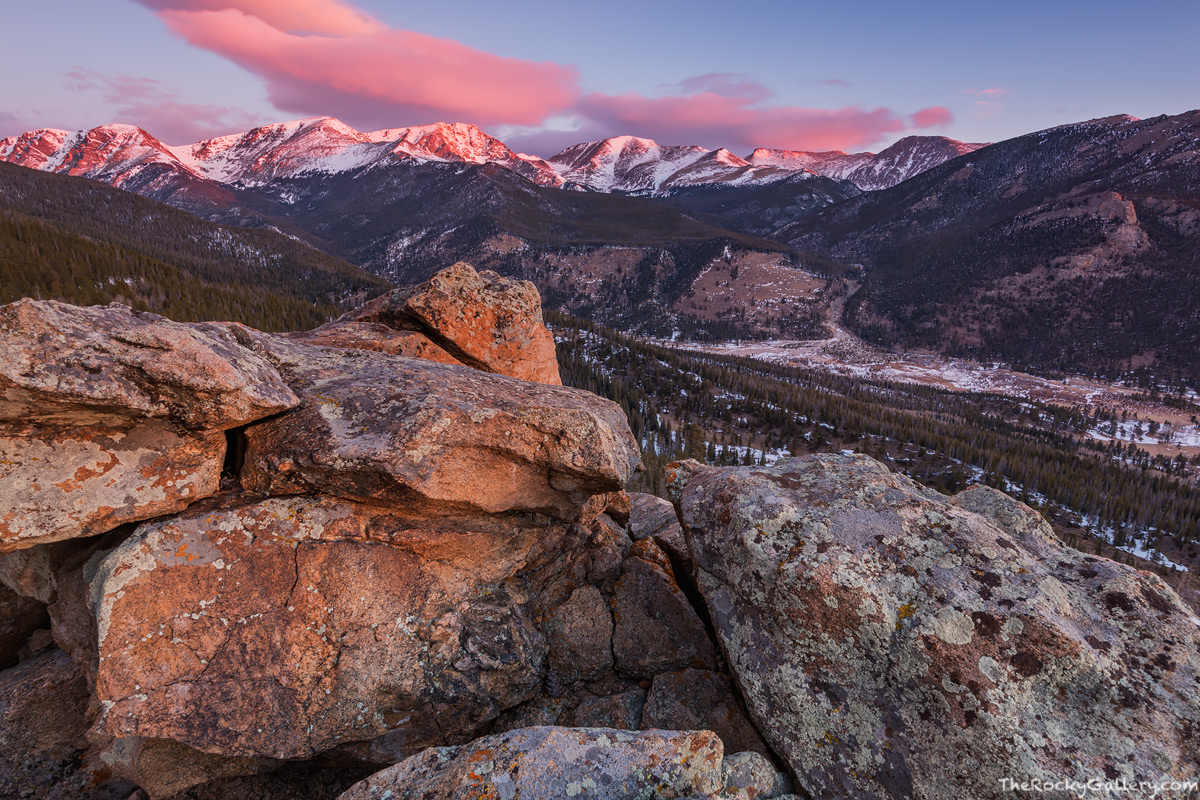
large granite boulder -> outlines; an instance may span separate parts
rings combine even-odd
[[[242,479],[244,487],[272,495],[319,491],[365,501],[409,502],[420,499],[492,512],[512,510],[543,512],[562,519],[576,519],[580,505],[592,495],[622,489],[638,463],[638,450],[620,407],[582,390],[548,386],[480,372],[470,368],[351,350],[323,348],[261,335],[259,348],[274,362],[303,401],[296,410],[248,427]]]
[[[460,362],[485,371],[542,383],[561,385],[552,336],[543,323],[540,297],[533,283],[501,277],[492,271],[477,272],[470,264],[459,262],[439,272],[422,285],[394,290],[343,317],[341,321],[380,323],[393,329],[417,331]]]
[[[667,800],[671,798],[714,797],[722,788],[723,749],[719,738],[706,731],[684,732],[662,731],[635,732],[606,729],[533,727],[482,738],[462,747],[430,748],[351,787],[338,800],[467,800],[471,798],[508,798],[512,800],[561,800],[568,797],[584,800]]]
[[[113,739],[168,739],[201,751],[232,757],[304,759],[347,743],[371,740],[389,733],[391,751],[407,754],[429,745],[462,742],[502,710],[526,699],[538,686],[545,669],[546,643],[527,610],[537,568],[556,559],[567,529],[535,519],[409,515],[397,508],[371,507],[327,497],[289,497],[256,501],[229,500],[144,526],[100,562],[91,583],[98,652],[95,695],[102,709],[96,730]]]
[[[249,329],[234,325],[184,325],[117,305],[81,308],[57,302],[24,300],[0,307],[0,496],[6,501],[0,509],[0,553],[55,541],[104,533],[120,525],[178,511],[218,490],[226,446],[223,431],[290,408],[299,402],[269,362],[241,344]]]
[[[46,428],[0,424],[0,496],[6,501],[0,511],[0,553],[61,540],[96,535],[124,524],[182,510],[194,501],[217,493],[227,444],[223,433],[199,434],[179,431],[158,420],[124,429],[98,427]]]
[[[182,324],[117,304],[83,308],[55,301],[22,300],[0,307],[0,423],[124,426],[150,418],[171,420],[190,430],[229,429],[293,407],[298,401],[268,361],[243,346],[242,341],[251,329],[235,324]]]
[[[698,580],[726,655],[758,728],[809,794],[816,797],[895,798],[1000,798],[1012,795],[1001,781],[1156,781],[1200,778],[1200,622],[1158,576],[1065,547],[1042,518],[1026,506],[990,488],[977,487],[950,499],[860,456],[819,455],[757,468],[705,468],[691,461],[673,466],[668,477],[697,564]]]

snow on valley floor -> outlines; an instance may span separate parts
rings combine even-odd
[[[933,386],[952,391],[989,393],[1071,407],[1101,408],[1118,413],[1129,411],[1129,419],[1099,423],[1086,434],[1094,440],[1132,442],[1148,452],[1191,457],[1200,451],[1200,427],[1191,421],[1190,414],[1163,404],[1148,401],[1138,389],[1077,375],[1054,379],[1019,372],[998,364],[987,364],[926,354],[894,354],[871,347],[839,326],[834,326],[834,337],[824,340],[739,341],[711,344],[679,340],[652,340],[657,344],[690,351],[747,357],[780,364],[819,369],[846,376]],[[1116,548],[1176,571],[1190,571],[1188,567],[1166,557],[1156,547],[1161,531],[1128,531],[1128,544]],[[1115,529],[1084,518],[1082,527],[1112,545],[1117,538]],[[787,455],[787,451],[772,451],[759,455],[769,464]],[[1009,483],[1008,491],[1019,495],[1021,487]],[[976,467],[969,467],[977,481],[982,476]],[[1200,398],[1190,393],[1186,399],[1196,403]],[[1045,502],[1045,497],[1031,496],[1036,501]],[[1158,423],[1151,434],[1151,420]]]
[[[1101,424],[1087,434],[1095,440],[1132,442],[1158,453],[1191,455],[1200,452],[1200,428],[1178,409],[1145,400],[1135,388],[1076,375],[1053,379],[1016,371],[997,363],[989,364],[928,354],[897,354],[880,351],[864,343],[839,327],[831,339],[811,341],[797,340],[741,341],[710,344],[676,340],[656,343],[681,349],[753,358],[774,363],[820,369],[846,376],[933,386],[952,391],[990,393],[1072,407],[1101,408],[1133,414],[1139,418],[1113,424]],[[1157,430],[1151,434],[1149,424],[1152,419],[1159,423]]]

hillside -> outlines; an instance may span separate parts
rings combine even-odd
[[[236,228],[214,224],[172,207],[92,180],[45,173],[0,163],[0,258],[6,266],[0,277],[0,302],[10,302],[26,296],[85,304],[116,302],[186,320],[218,318],[240,321],[265,330],[297,329],[321,323],[365,296],[387,289],[388,283],[341,260],[273,231]]]
[[[1180,115],[1143,120],[1120,116],[1059,127],[992,145],[950,161],[892,188],[858,196],[778,228],[777,235],[795,246],[866,265],[867,278],[860,293],[847,306],[847,322],[866,338],[901,348],[923,348],[1035,366],[1116,376],[1131,373],[1200,385],[1200,111]]]

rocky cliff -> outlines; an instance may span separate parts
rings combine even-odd
[[[1114,778],[1153,781],[1196,779],[1200,624],[1155,577],[1065,548],[1036,513],[991,489],[974,489],[946,499],[863,459],[822,455],[765,468],[711,469],[688,461],[671,468],[674,502],[626,492],[640,455],[619,406],[561,384],[534,288],[456,263],[423,285],[400,289],[312,332],[273,336],[233,323],[181,324],[119,306],[83,308],[25,299],[0,311],[0,795],[56,798],[525,798],[784,798],[794,789],[814,797],[1004,797],[999,780]]]

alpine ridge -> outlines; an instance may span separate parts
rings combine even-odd
[[[966,143],[939,136],[910,136],[902,139],[879,153],[847,153],[839,151],[813,152],[779,150],[763,148],[756,149],[748,158],[748,163],[757,167],[775,167],[786,170],[807,170],[836,179],[849,180],[865,191],[875,191],[888,188],[954,158],[971,153],[988,145],[979,143]]]
[[[745,159],[725,149],[709,150],[699,146],[666,146],[645,138],[621,136],[573,145],[548,159],[516,152],[470,123],[443,123],[361,132],[332,117],[315,117],[260,126],[246,131],[179,146],[167,146],[150,133],[133,125],[111,124],[76,132],[41,128],[0,140],[0,160],[36,169],[92,178],[163,199],[173,191],[199,182],[228,187],[263,187],[274,181],[310,175],[332,175],[392,165],[404,161],[500,165],[537,185],[612,193],[663,195],[674,189],[701,186],[755,186],[819,176],[854,182],[863,191],[885,188],[981,146],[938,137],[911,136],[878,154],[814,153],[760,148]]]
[[[132,125],[113,124],[75,133],[52,129],[41,129],[0,140],[0,158],[22,166],[103,180],[118,186],[134,181],[153,164],[156,175],[172,175],[176,183],[199,180],[240,187],[262,186],[276,180],[311,174],[336,174],[411,159],[424,162],[496,163],[540,185],[560,186],[564,182],[546,162],[530,157],[521,157],[474,125],[459,123],[360,132],[329,116],[264,125],[248,131],[175,147],[165,145],[149,133]]]

